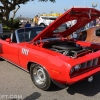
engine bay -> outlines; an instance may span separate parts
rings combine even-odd
[[[53,51],[58,52],[66,56],[71,56],[69,57],[75,58],[85,55],[89,53],[91,53],[95,51],[96,51],[96,49],[89,47],[84,47],[80,45],[73,41],[69,41],[65,40],[64,41],[58,40],[60,41],[53,41],[47,42],[43,44],[43,48],[45,48]]]

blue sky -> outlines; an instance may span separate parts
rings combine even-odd
[[[21,4],[21,8],[17,11],[16,16],[17,17],[21,15],[24,17],[28,17],[32,18],[39,13],[42,13],[40,14],[45,13],[50,13],[52,11],[55,13],[62,13],[65,11],[63,10],[71,7],[74,6],[81,6],[92,7],[92,3],[94,2],[95,6],[97,2],[98,4],[96,8],[97,9],[99,9],[100,11],[100,3],[99,2],[100,0],[56,0],[56,3],[52,3],[48,1],[49,2],[38,2],[38,0],[35,0],[35,1],[27,3],[28,4],[22,5]]]

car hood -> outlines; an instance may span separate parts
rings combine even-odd
[[[32,40],[34,42],[38,40],[42,40],[44,38],[48,38],[52,37],[54,33],[53,31],[59,27],[61,25],[69,21],[73,20],[77,20],[77,23],[71,27],[66,30],[66,31],[59,33],[62,37],[65,37],[71,34],[85,25],[91,21],[99,17],[100,15],[100,11],[93,8],[78,8],[72,7],[74,8],[71,8],[68,10],[54,21],[54,22],[47,27],[38,35]]]

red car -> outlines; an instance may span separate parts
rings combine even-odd
[[[0,45],[0,57],[7,60],[8,61],[29,72],[32,80],[35,85],[39,88],[43,90],[48,90],[52,85],[54,83],[62,87],[67,84],[69,85],[81,80],[88,78],[90,82],[91,80],[92,82],[92,76],[100,71],[100,46],[99,44],[82,41],[80,41],[73,39],[69,39],[69,35],[70,35],[74,32],[82,27],[86,24],[98,17],[100,16],[100,11],[97,10],[93,8],[71,8],[61,16],[54,21],[54,22],[44,29],[42,27],[40,28],[33,27],[29,28],[23,28],[15,30],[12,34],[1,34]],[[62,25],[68,21],[72,21],[73,19],[77,22],[72,26],[63,31],[58,32],[58,27]]]

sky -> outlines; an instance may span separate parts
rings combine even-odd
[[[78,7],[82,6],[85,7],[83,6],[88,7],[92,7],[93,2],[95,6],[96,5],[97,5],[96,9],[100,10],[100,0],[56,0],[56,2],[55,3],[49,2],[51,1],[45,2],[38,2],[38,0],[34,0],[33,2],[28,2],[27,4],[23,5],[22,4],[19,10],[18,10],[15,17],[17,17],[21,15],[22,17],[26,17],[33,18],[34,16],[39,14],[40,12],[40,14],[47,13],[47,14],[51,13],[52,10],[54,14],[55,13],[64,13],[64,9],[68,9],[74,6],[78,6]]]

